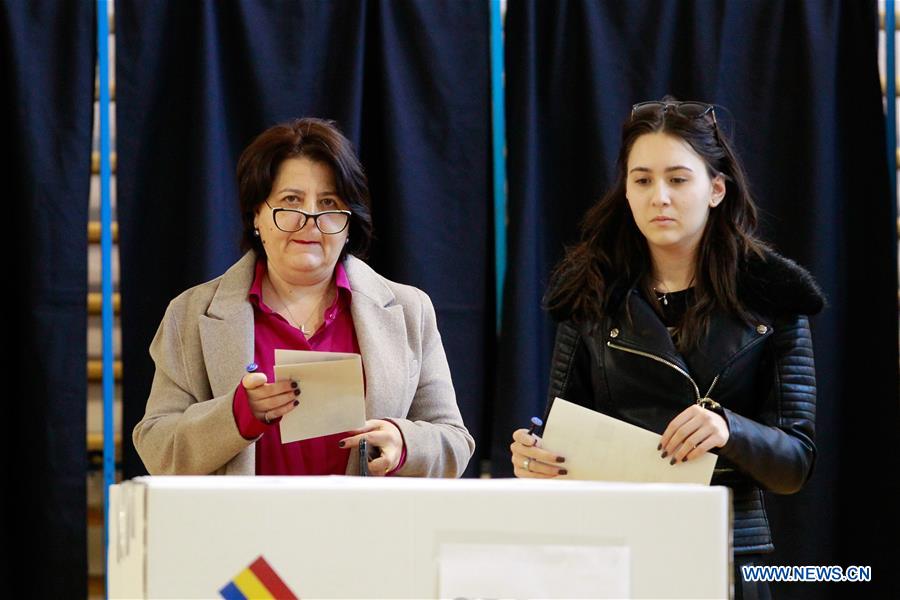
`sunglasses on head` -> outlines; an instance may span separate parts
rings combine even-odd
[[[696,119],[711,115],[713,124],[717,126],[715,111],[713,104],[694,101],[686,101],[682,102],[678,101],[667,102],[659,101],[649,101],[633,104],[631,116],[632,120],[636,118],[644,118],[661,112],[664,114],[671,111],[685,118]]]

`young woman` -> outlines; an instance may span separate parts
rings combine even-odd
[[[637,104],[624,126],[614,186],[584,217],[581,239],[558,265],[545,299],[548,310],[559,323],[551,372],[550,399],[560,397],[661,434],[660,457],[673,467],[712,451],[719,456],[712,483],[733,488],[736,597],[767,597],[767,584],[741,583],[739,565],[752,563],[774,550],[761,490],[784,494],[796,493],[809,478],[815,459],[814,430],[816,387],[808,316],[821,311],[824,300],[809,272],[773,251],[755,236],[756,211],[741,163],[717,124],[713,105],[667,100]],[[565,467],[565,461],[523,430],[513,433],[512,461],[518,477],[556,477]]]

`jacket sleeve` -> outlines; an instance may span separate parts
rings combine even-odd
[[[550,380],[547,405],[544,416],[545,424],[555,398],[557,397],[593,410],[597,410],[598,400],[595,396],[591,373],[591,356],[584,337],[574,323],[567,321],[558,325],[550,367]]]
[[[813,350],[808,320],[805,315],[776,320],[771,340],[774,356],[772,371],[772,384],[765,396],[762,408],[756,421],[723,408],[730,432],[729,440],[718,453],[754,479],[764,488],[779,494],[789,494],[799,491],[811,474],[816,457],[815,436],[816,385]]]
[[[184,333],[177,317],[179,310],[174,300],[169,306],[150,347],[150,353],[155,365],[155,372],[143,419],[134,428],[132,436],[134,444],[149,473],[153,475],[167,475],[210,474],[216,472],[254,441],[242,438],[236,424],[233,412],[234,391],[216,398],[200,397],[193,384],[190,361],[186,359],[182,341]]]
[[[452,477],[461,476],[474,452],[475,442],[464,425],[457,403],[448,363],[437,326],[435,311],[429,298],[424,292],[418,291],[422,304],[420,324],[421,346],[421,365],[417,387],[406,419],[391,418],[401,431],[407,450],[406,462],[393,474],[401,476]]]

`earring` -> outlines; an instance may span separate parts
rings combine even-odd
[[[260,233],[258,228],[255,228],[253,233],[255,237],[260,237]]]
[[[345,237],[345,243],[343,244],[347,245],[348,244],[350,240],[349,235],[346,239]]]

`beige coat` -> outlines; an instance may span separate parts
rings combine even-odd
[[[251,475],[255,473],[255,442],[241,437],[232,414],[233,395],[254,355],[254,313],[247,296],[254,276],[255,253],[250,251],[218,278],[190,289],[171,301],[149,349],[156,369],[144,417],[132,431],[135,446],[150,474],[210,474]],[[398,284],[381,277],[363,262],[349,255],[344,263],[352,291],[351,311],[366,376],[366,418],[391,418],[400,426],[407,448],[407,459],[398,476],[460,477],[474,451],[474,442],[461,420],[432,304],[426,294],[414,287]],[[358,473],[358,458],[352,452],[346,473]]]

